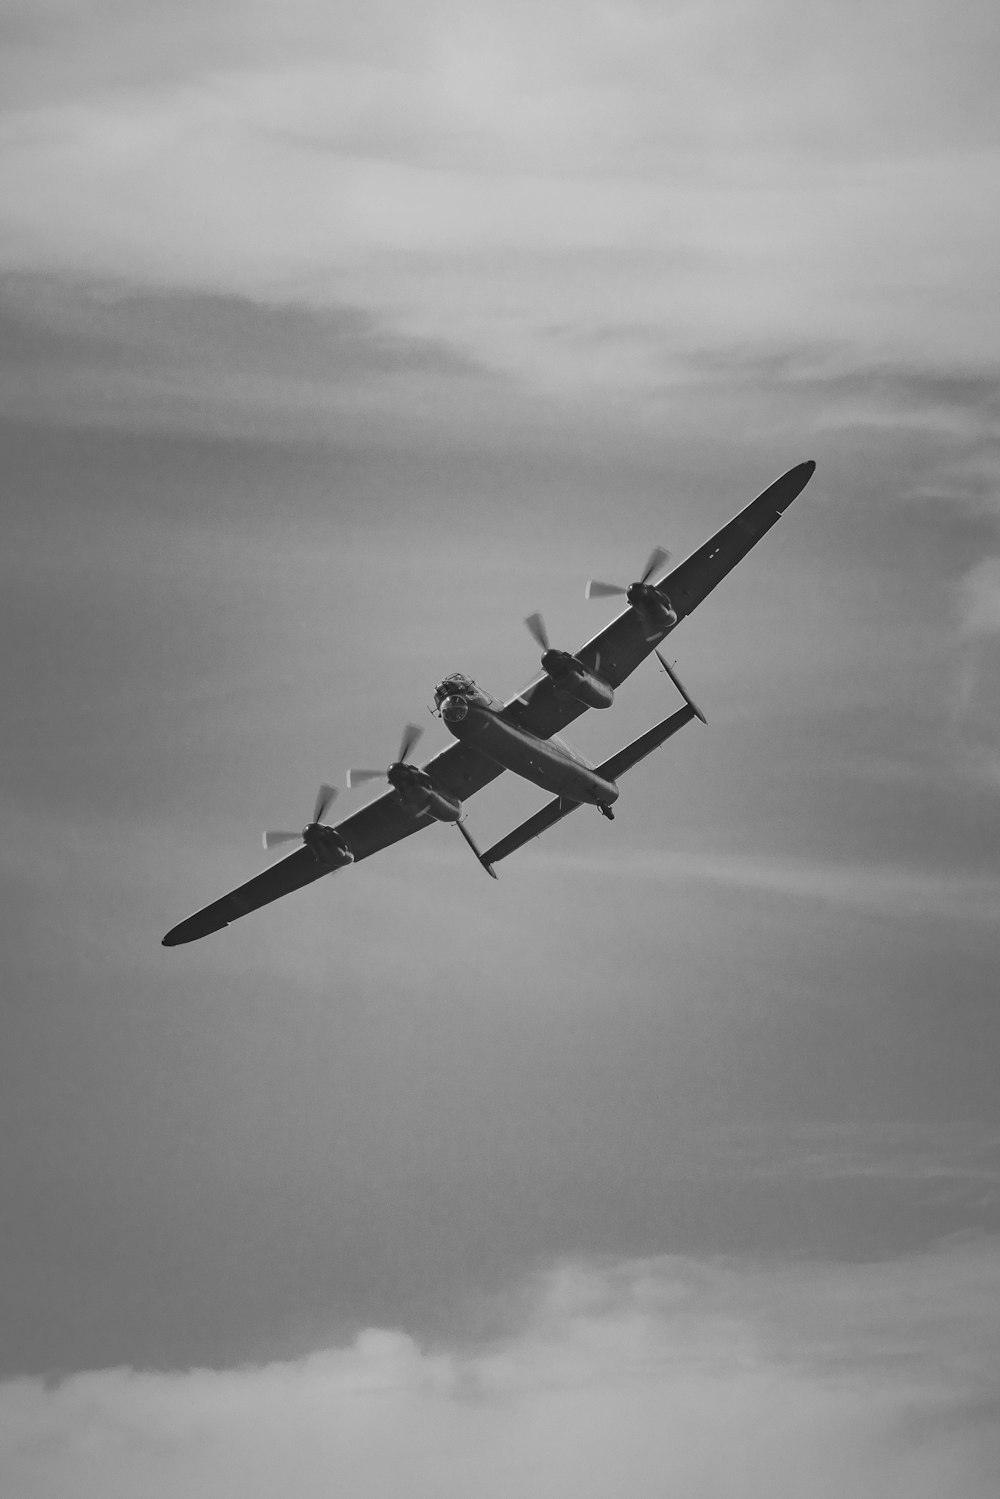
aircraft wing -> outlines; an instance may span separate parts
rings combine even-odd
[[[689,614],[746,555],[779,519],[811,478],[816,466],[811,460],[795,466],[776,481],[724,527],[664,579],[658,587],[670,600],[678,615],[678,623]]]
[[[690,613],[776,522],[810,479],[816,465],[812,461],[800,464],[781,477],[658,585],[669,598],[680,619]],[[162,940],[165,946],[180,945],[219,930],[244,915],[331,872],[304,845],[172,928]],[[629,607],[575,654],[616,688],[653,650],[657,642],[648,639],[634,609]],[[386,792],[335,826],[353,852],[356,862],[428,825],[433,818],[408,816],[392,792]],[[545,675],[503,708],[507,717],[542,738],[549,738],[585,712],[585,705],[558,693]],[[446,747],[423,766],[441,788],[464,799],[499,776],[503,769],[477,751],[473,745],[459,741]]]
[[[309,849],[303,845],[237,888],[198,911],[171,929],[162,940],[163,946],[174,946],[192,941],[219,930],[245,914],[310,883],[330,871],[328,867],[318,862]]]
[[[435,822],[431,815],[412,816],[404,808],[391,789],[335,825],[334,830],[343,837],[353,853],[355,863]],[[463,800],[502,774],[503,767],[486,757],[471,744],[456,740],[434,756],[422,767],[440,789]]]
[[[678,623],[695,609],[777,521],[813,475],[815,463],[810,460],[790,469],[673,571],[658,586],[678,615]],[[596,671],[616,689],[654,649],[660,638],[647,639],[644,625],[631,605],[574,654],[588,668]],[[505,717],[545,739],[553,735],[587,711],[586,705],[557,691],[549,676],[542,676],[518,697],[505,704]]]
[[[242,885],[193,914],[166,933],[161,945],[172,946],[190,942],[226,927],[240,917],[333,872],[303,845],[256,875]],[[432,823],[434,819],[427,815],[416,817],[407,814],[393,791],[387,791],[333,827],[345,840],[357,862]],[[434,756],[424,767],[441,788],[463,799],[502,774],[502,767],[486,758],[471,745],[456,741]]]

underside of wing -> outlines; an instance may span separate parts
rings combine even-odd
[[[331,872],[331,866],[317,859],[310,848],[303,846],[258,874],[236,889],[198,911],[170,930],[162,940],[165,946],[180,945],[219,931],[244,915],[302,887]],[[383,794],[331,828],[348,847],[355,863],[431,824],[435,820],[427,814],[412,815],[392,790]],[[426,769],[438,787],[463,799],[502,774],[502,768],[468,745],[456,741],[427,762]]]
[[[286,894],[303,887],[330,872],[329,866],[319,862],[309,848],[300,845],[295,851],[255,876],[235,890],[206,906],[170,930],[162,940],[163,946],[174,946],[190,942],[222,929],[238,918]]]
[[[809,481],[815,469],[815,462],[809,461],[798,465],[779,478],[739,514],[665,578],[659,586],[661,592],[668,596],[679,620],[687,616],[748,553],[776,523]]]
[[[503,767],[477,750],[473,744],[457,740],[441,751],[422,767],[431,777],[436,786],[446,793],[464,800],[503,774]]]
[[[787,471],[658,585],[658,592],[670,602],[680,621],[694,610],[776,522],[808,482],[816,466],[810,460]],[[616,689],[654,649],[665,634],[652,635],[634,607],[628,607],[574,654],[587,670],[595,671]],[[543,676],[504,707],[505,717],[546,739],[586,712],[585,704],[558,690],[549,676]]]
[[[395,793],[389,791],[337,824],[334,831],[345,840],[353,855],[355,863],[433,823],[435,819],[426,813],[414,815],[404,807]],[[440,790],[463,800],[503,773],[503,767],[483,755],[471,745],[456,740],[421,766]]]

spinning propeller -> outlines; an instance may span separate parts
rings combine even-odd
[[[548,635],[542,615],[536,612],[525,618],[524,622],[532,636],[540,647],[543,653],[547,653],[551,648]]]
[[[337,794],[336,788],[324,783],[319,789],[311,822],[306,829],[299,831],[268,831],[263,834],[263,841],[265,848],[270,849],[284,843],[298,841],[305,841],[305,834],[309,828],[321,823]]]
[[[347,786],[352,787],[373,780],[383,779],[394,780],[394,773],[401,769],[408,769],[406,762],[423,733],[423,727],[409,723],[404,729],[397,758],[386,770],[362,769],[352,768],[347,771]]]
[[[546,626],[542,615],[536,612],[525,618],[524,622],[529,632],[542,650],[542,667],[550,676],[558,677],[574,669],[583,670],[582,664],[571,653],[552,648]],[[598,654],[594,662],[593,671],[600,672],[600,655]]]
[[[628,595],[629,587],[591,580],[586,584],[585,597],[589,599],[600,597]],[[671,555],[666,549],[658,546],[651,552],[644,572],[638,582],[640,587],[647,585],[653,574],[658,571]]]
[[[552,648],[544,620],[539,612],[525,618],[524,623],[535,641],[541,648],[541,666],[558,693],[563,693],[591,707],[601,708],[610,706],[613,700],[613,688],[599,676],[601,660],[600,653],[595,651],[592,665],[587,666],[577,657],[568,652]],[[518,700],[527,705],[527,699],[522,692]]]

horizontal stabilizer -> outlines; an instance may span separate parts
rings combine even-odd
[[[598,774],[608,780],[614,780],[645,757],[699,714],[690,702],[683,707],[655,726],[618,752],[596,769]],[[583,804],[564,797],[557,797],[487,850],[481,857],[481,861],[492,874],[492,865],[515,851]]]
[[[692,703],[686,703],[679,709],[596,768],[597,774],[608,780],[615,780],[626,771],[630,769],[698,715]]]
[[[492,865],[524,845],[582,804],[565,797],[557,797],[495,844],[481,856],[481,861],[490,873],[494,873]]]

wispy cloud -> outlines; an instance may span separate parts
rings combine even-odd
[[[971,569],[963,580],[961,604],[961,627],[964,635],[973,639],[1000,635],[1000,558],[988,557],[979,562]]]
[[[816,902],[873,915],[906,918],[934,917],[971,922],[994,922],[1000,905],[1000,877],[899,866],[733,854],[710,854],[699,850],[586,854],[534,849],[534,856],[567,871],[602,869],[609,878],[646,881],[687,882],[734,887],[767,897],[790,901]]]
[[[1000,1131],[977,1123],[909,1120],[905,1122],[845,1121],[776,1126],[744,1124],[736,1134],[715,1138],[709,1130],[706,1144],[721,1155],[730,1152],[734,1171],[749,1176],[816,1181],[875,1179],[900,1183],[932,1183],[977,1191],[995,1201],[1000,1183]]]
[[[426,412],[445,392],[451,404],[485,384],[496,390],[495,378],[448,342],[395,333],[362,307],[336,305],[307,309],[290,302],[262,303],[242,296],[125,291],[105,283],[89,287],[61,284],[41,277],[13,276],[0,280],[0,404],[8,417],[37,422],[176,429],[259,437],[264,429],[273,436],[330,434],[331,423],[360,412]]]
[[[165,13],[151,5],[127,23],[98,7],[90,13],[108,54],[86,88],[69,89],[70,61],[52,21],[27,26],[32,46],[68,84],[61,98],[42,84],[0,123],[4,266],[266,298],[360,302],[414,335],[446,339],[475,358],[557,389],[598,383],[642,388],[663,378],[626,334],[635,325],[659,329],[677,352],[740,341],[848,340],[871,356],[991,363],[998,355],[996,331],[981,310],[991,304],[996,245],[992,200],[998,148],[982,61],[993,24],[988,9],[969,0],[958,15],[928,2],[902,38],[889,6],[834,21],[763,0],[702,12],[558,3],[541,6],[383,6],[369,23],[345,7],[292,6],[280,25],[261,10],[240,40],[230,6],[208,8],[203,49],[183,24],[162,69],[143,67],[141,41],[160,37]],[[627,330],[584,366],[555,325],[583,337],[610,325]]]
[[[967,774],[994,788],[1000,788],[1000,558],[988,555],[971,567],[961,580],[957,595],[959,651],[952,706],[952,733],[955,750]]]

